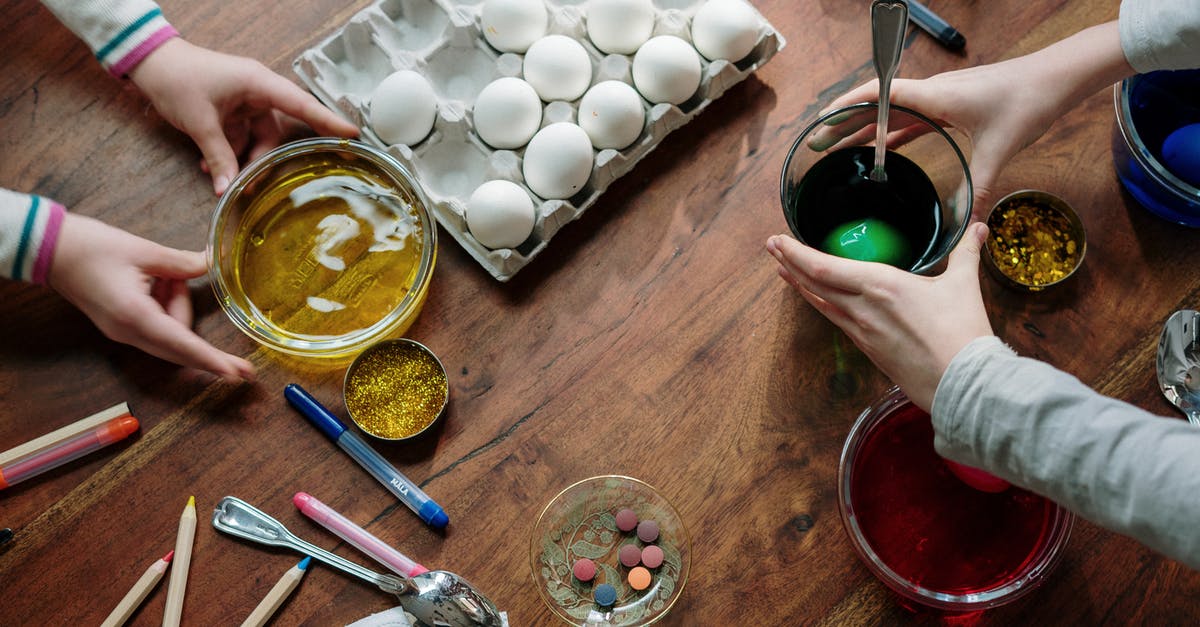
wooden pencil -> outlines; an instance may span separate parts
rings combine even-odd
[[[174,555],[174,566],[171,571],[163,620],[163,627],[178,627],[180,624],[185,591],[196,526],[195,498],[190,496],[182,514],[180,520]]]
[[[284,602],[301,581],[311,561],[311,557],[305,557],[302,561],[284,573],[284,574],[242,624],[242,627],[261,627],[267,623],[271,617]]]
[[[101,625],[101,627],[118,627],[124,624],[142,603],[162,578],[168,567],[174,553],[172,550],[162,558],[154,562],[143,574],[127,593]]]

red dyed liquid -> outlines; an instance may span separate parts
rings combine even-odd
[[[1020,576],[1048,540],[1055,507],[1049,500],[1013,486],[1000,494],[983,492],[968,486],[952,474],[933,447],[934,434],[929,414],[907,403],[882,420],[865,439],[851,470],[850,498],[863,536],[882,561],[904,579],[934,591],[955,594],[979,593],[1008,584]]]

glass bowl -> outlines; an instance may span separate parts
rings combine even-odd
[[[1037,292],[1062,283],[1072,276],[1082,264],[1086,251],[1086,233],[1080,217],[1066,201],[1050,193],[1037,190],[1020,190],[1007,195],[995,204],[986,219],[989,229],[984,257],[984,263],[993,278],[1002,285],[1023,292]]]
[[[958,131],[946,129],[912,109],[891,105],[888,125],[893,131],[885,166],[892,192],[905,184],[919,200],[905,211],[871,210],[879,202],[862,202],[859,196],[847,197],[845,189],[862,189],[872,165],[878,103],[859,103],[830,111],[809,124],[791,146],[783,166],[780,185],[781,202],[789,228],[801,242],[830,252],[824,243],[847,224],[865,219],[880,219],[899,231],[911,251],[904,261],[891,264],[924,275],[938,271],[967,228],[972,212],[972,185],[967,158],[959,147],[966,140]],[[855,154],[856,164],[867,166],[847,178],[839,178],[833,187],[819,179],[836,154]],[[902,128],[903,140],[894,134]],[[883,200],[892,204],[890,195]]]
[[[934,449],[931,417],[913,404],[898,388],[894,388],[857,418],[845,442],[838,467],[838,505],[842,522],[858,555],[871,572],[904,600],[950,612],[971,612],[995,607],[1015,600],[1035,589],[1059,561],[1073,525],[1074,515],[1045,498],[1013,486],[1000,493],[978,491],[959,480]]]
[[[1200,189],[1173,174],[1160,160],[1162,144],[1173,131],[1188,124],[1200,122],[1200,70],[1154,72],[1129,77],[1114,87],[1114,97],[1117,123],[1113,139],[1114,162],[1121,184],[1148,211],[1172,222],[1193,227],[1200,227]]]
[[[346,360],[367,344],[406,331],[418,314],[426,297],[436,258],[436,227],[420,187],[405,167],[388,154],[356,141],[317,137],[283,145],[249,164],[234,180],[218,202],[210,224],[207,253],[210,280],[220,306],[239,329],[264,346],[295,356]]]
[[[690,538],[676,509],[651,486],[637,479],[616,475],[605,475],[582,480],[566,488],[552,499],[540,514],[533,528],[530,544],[530,562],[533,580],[543,601],[555,615],[572,625],[595,623],[620,627],[649,625],[664,617],[681,595],[688,577],[691,555]],[[664,560],[660,567],[651,570],[651,584],[644,590],[636,591],[625,581],[629,570],[618,561],[618,551],[626,544],[646,546],[635,534],[619,531],[615,513],[626,508],[632,509],[640,520],[653,520],[658,523],[659,537],[654,543],[663,550]],[[596,566],[596,577],[586,584],[574,578],[571,568],[577,558],[592,559]],[[600,607],[593,598],[594,587],[604,583],[612,585],[617,589],[617,601],[610,607]]]

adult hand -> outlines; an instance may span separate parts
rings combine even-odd
[[[900,387],[916,405],[928,411],[938,384],[954,356],[975,337],[993,335],[980,292],[978,264],[987,229],[981,222],[969,227],[958,245],[949,257],[946,272],[934,277],[913,274],[887,265],[845,259],[826,254],[804,245],[787,235],[777,235],[767,239],[767,249],[780,263],[779,274],[820,312],[841,328],[881,371]]]
[[[357,127],[324,106],[306,91],[252,59],[224,54],[196,46],[180,38],[173,38],[163,44],[138,64],[128,75],[165,119],[192,138],[203,153],[202,168],[211,173],[215,194],[222,194],[239,169],[238,156],[244,154],[248,162],[279,145],[284,137],[288,117],[300,120],[322,135],[353,137],[359,133]]]
[[[958,128],[971,139],[971,171],[974,189],[974,205],[978,218],[990,205],[1000,171],[1017,152],[1039,139],[1055,120],[1095,91],[1134,73],[1122,51],[1116,21],[1082,31],[1037,52],[1001,62],[944,73],[923,80],[899,79],[892,82],[890,102],[916,110],[944,126]],[[875,137],[875,114],[844,119],[821,129],[810,139],[809,146],[822,151],[845,139],[845,146],[864,143]],[[878,80],[857,87],[833,101],[827,111],[853,103],[878,100]],[[893,148],[921,134],[922,128],[904,124],[904,117],[894,115],[889,126],[888,145]]]
[[[203,254],[164,247],[86,216],[67,214],[61,227],[47,283],[87,315],[108,338],[134,346],[163,359],[182,365],[207,371],[228,380],[254,380],[255,369],[247,360],[220,351],[191,331],[192,309],[187,280],[205,274],[206,266]]]

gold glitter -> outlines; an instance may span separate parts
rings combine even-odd
[[[448,385],[446,373],[434,355],[416,343],[407,341],[385,341],[369,348],[360,355],[350,367],[345,384],[345,401],[350,415],[363,430],[379,438],[398,439],[413,436],[427,428],[439,415],[448,398]]]
[[[987,221],[991,234],[988,240],[988,251],[997,268],[1006,276],[1023,285],[1039,288],[1062,280],[1074,270],[1080,260],[1080,247],[1075,238],[1075,231],[1069,219],[1055,207],[1015,197],[995,209]]]

